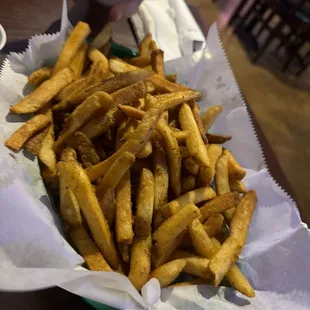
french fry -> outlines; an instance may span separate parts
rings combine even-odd
[[[38,155],[40,149],[42,144],[42,142],[49,129],[49,125],[41,130],[31,138],[24,144],[24,148],[28,151],[34,155]]]
[[[43,128],[47,126],[50,122],[50,119],[46,116],[42,114],[38,114],[33,117],[24,124],[18,129],[6,140],[5,145],[7,147],[12,150],[12,151],[17,152],[21,149],[25,142]]]
[[[209,273],[212,278],[212,282],[214,285],[218,285],[231,267],[235,264],[245,243],[248,229],[255,207],[257,200],[256,194],[254,190],[250,190],[242,198],[237,206],[230,224],[231,234],[224,242],[219,250],[211,259],[209,263]]]
[[[124,175],[119,182],[116,187],[116,217],[115,226],[117,242],[124,244],[131,244],[134,236],[133,229],[132,205],[131,202],[131,186],[130,169]]]
[[[200,109],[196,102],[192,101],[191,100],[189,104],[190,106],[195,120],[203,142],[207,144],[208,142],[208,140],[206,136],[204,128],[200,115]]]
[[[55,97],[56,100],[60,100],[61,102],[54,105],[53,108],[54,110],[58,110],[57,108],[58,106],[63,104],[63,102],[64,102],[73,96],[72,94],[77,94],[75,93],[79,91],[84,88],[85,88],[85,85],[87,85],[87,76],[83,76],[78,78],[74,81],[61,90]]]
[[[207,186],[208,187],[204,187],[196,189],[185,194],[179,197],[165,205],[160,208],[161,213],[163,214],[165,218],[167,218],[182,208],[189,203],[192,203],[197,204],[204,201],[209,200],[215,197],[217,195],[211,187]]]
[[[61,161],[65,162],[70,161],[77,161],[77,155],[75,150],[71,147],[68,147],[64,149],[61,155]]]
[[[185,142],[188,137],[190,133],[190,131],[175,131],[174,129],[173,134],[177,140],[179,144],[181,144]]]
[[[232,139],[232,137],[228,135],[224,135],[211,133],[207,133],[206,136],[208,140],[209,143],[220,144],[222,144]]]
[[[145,37],[141,42],[139,48],[139,52],[140,56],[149,56],[149,54],[152,42],[152,36],[153,35],[149,34],[145,36]]]
[[[119,252],[123,261],[126,265],[129,265],[131,260],[131,245],[127,244],[123,244],[119,243],[117,244]]]
[[[83,226],[76,226],[78,227],[73,227],[69,229],[69,233],[74,244],[77,248],[79,252],[85,260],[90,270],[97,271],[113,271],[101,254],[98,249],[96,245],[90,237]]]
[[[41,84],[47,80],[52,76],[52,68],[48,67],[40,67],[40,68],[31,73],[28,77],[28,83],[34,86],[37,86]]]
[[[148,56],[140,56],[132,58],[129,61],[129,63],[135,66],[142,68],[151,64],[151,58],[148,54]]]
[[[177,82],[177,75],[175,74],[168,74],[164,77],[170,82],[175,83]]]
[[[147,158],[153,151],[153,149],[151,141],[147,141],[145,144],[138,153],[137,156],[137,158]]]
[[[229,183],[229,184],[231,191],[235,191],[239,193],[246,193],[246,189],[242,181],[238,180],[231,180],[230,178]]]
[[[201,93],[197,91],[191,90],[181,90],[183,91],[178,91],[170,93],[157,95],[156,98],[164,105],[166,110],[169,109],[173,108],[188,101],[193,100],[199,100],[201,97]]]
[[[113,226],[116,213],[116,208],[115,193],[115,189],[113,188],[109,188],[109,190],[108,188],[102,197],[101,197],[99,201],[101,209],[110,227],[112,228]]]
[[[230,223],[234,215],[235,209],[235,207],[229,209],[225,211],[224,210],[224,215],[227,222]]]
[[[189,157],[183,160],[183,162],[184,167],[192,174],[195,175],[197,174],[199,170],[199,166],[198,166],[193,158],[194,157]]]
[[[222,111],[223,110],[222,106],[211,106],[203,115],[201,118],[204,128],[205,132],[207,132],[211,127],[215,121],[216,119]]]
[[[68,162],[58,162],[57,166],[60,177],[64,179],[64,182],[69,183],[73,193],[77,199],[78,203],[82,210],[95,242],[104,256],[108,263],[112,268],[117,269],[120,262],[118,254],[108,225],[102,212],[98,201],[93,190],[93,188],[84,170],[79,165],[77,162],[72,161]]]
[[[190,154],[187,147],[185,146],[180,146],[180,150],[181,158],[184,159],[190,157]]]
[[[191,174],[186,174],[188,175],[182,175],[181,180],[181,189],[182,187],[181,193],[183,194],[193,190],[196,188],[196,178],[195,176]]]
[[[224,151],[229,155],[228,164],[228,172],[230,180],[242,180],[246,174],[246,172],[244,168],[239,164],[230,151],[226,150]]]
[[[153,51],[157,50],[158,48],[156,42],[153,40],[152,39],[150,46],[150,50]]]
[[[155,266],[158,266],[165,262],[169,257],[171,253],[175,250],[174,244],[175,244],[177,238],[182,234],[185,229],[194,219],[198,217],[200,213],[198,208],[192,203],[189,203],[169,218],[153,233],[154,251],[154,257],[152,257]]]
[[[66,86],[72,82],[74,78],[74,72],[69,68],[64,68],[56,74],[36,88],[33,92],[28,95],[18,103],[10,107],[10,112],[18,114],[22,114],[35,112],[46,105],[54,96]]]
[[[210,238],[214,236],[220,232],[224,222],[224,217],[220,214],[215,214],[211,216],[203,223],[203,226],[206,232]]]
[[[202,139],[198,128],[192,112],[188,104],[183,104],[180,109],[179,114],[179,118],[182,129],[186,131],[190,131],[190,135],[188,137],[186,141],[186,145],[189,151],[199,165],[205,167],[209,167],[210,163],[206,147]]]
[[[229,182],[228,171],[228,164],[229,156],[224,150],[223,153],[219,158],[216,164],[216,169],[215,167],[216,172],[215,174],[216,190],[218,195],[222,195],[226,193],[230,192]]]
[[[89,34],[90,34],[91,30],[88,24],[83,22],[79,22],[72,31],[69,37],[63,47],[58,57],[57,61],[53,70],[53,74],[55,75],[56,74],[61,70],[69,66],[72,61],[85,40]]]
[[[164,53],[162,50],[158,49],[154,51],[152,51],[151,56],[151,63],[153,71],[159,75],[159,76],[163,77],[165,76],[164,73]]]
[[[152,239],[150,235],[145,238],[135,238],[132,245],[131,249],[131,253],[130,270],[128,277],[131,282],[137,290],[140,290],[144,284],[148,281],[151,268],[151,255]]]
[[[186,260],[184,259],[178,259],[169,262],[165,264],[158,267],[152,271],[148,279],[155,278],[159,281],[161,288],[163,288],[169,285],[170,284],[177,278],[184,268],[186,264]]]
[[[78,51],[71,64],[70,67],[73,71],[75,75],[75,78],[80,78],[81,75],[83,70],[86,56],[87,48],[88,50],[88,46],[85,42]]]

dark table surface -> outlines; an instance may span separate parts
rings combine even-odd
[[[28,39],[34,34],[46,32],[55,32],[59,26],[57,22],[60,16],[62,5],[62,0],[29,0],[25,1],[19,0],[1,0],[0,5],[0,22],[7,32],[8,42],[4,50],[0,51],[0,65],[9,51],[16,51],[21,52],[26,48]],[[0,292],[0,304],[2,309],[22,310],[39,309],[93,309],[81,299],[82,298],[58,288],[52,288],[35,292],[19,293],[14,293]],[[259,125],[256,121],[248,104],[248,109],[252,118],[253,123],[257,132],[259,140],[264,151],[265,158],[271,173],[278,183],[294,198],[294,194],[291,189],[287,180],[274,154]],[[127,22],[125,21],[113,25],[113,39],[119,43],[131,47],[135,46],[135,42],[130,28]],[[85,13],[88,9],[88,5],[87,0],[76,0],[74,4],[73,0],[68,0],[68,7],[72,9],[71,12],[74,19],[85,18]],[[207,28],[206,24],[199,15],[197,9],[192,8],[195,16],[202,27],[206,34]],[[99,24],[105,22],[104,13],[102,19]]]

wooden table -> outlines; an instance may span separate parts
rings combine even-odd
[[[57,27],[62,5],[62,0],[30,0],[26,1],[18,0],[2,0],[0,6],[0,22],[6,30],[8,37],[8,43],[5,49],[0,52],[0,64],[8,52],[13,51],[22,51],[26,48],[29,37],[37,33],[57,31]],[[46,310],[51,309],[92,309],[89,305],[82,301],[81,298],[58,288],[52,288],[40,291],[23,293],[8,293],[0,292],[0,303],[4,309],[16,309],[20,310],[33,309],[42,309]],[[265,157],[271,173],[278,183],[293,197],[295,197],[284,174],[277,160],[260,127],[254,117],[248,104],[249,111],[260,142],[263,148]],[[119,43],[131,47],[135,46],[134,39],[129,24],[126,22],[117,23],[113,26],[114,34],[114,40]],[[74,18],[78,18],[79,14],[85,17],[85,10],[87,7],[83,1],[76,0],[78,5],[76,6],[74,12]],[[207,26],[199,14],[197,9],[191,8],[196,19],[200,23],[204,33],[207,34]],[[68,0],[68,6],[73,9],[74,5],[72,0]]]

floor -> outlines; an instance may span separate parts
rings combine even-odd
[[[306,72],[301,78],[297,80],[290,75],[285,76],[279,73],[281,65],[267,66],[271,58],[276,65],[277,61],[272,51],[268,51],[258,66],[252,64],[242,44],[226,25],[239,0],[217,1],[216,7],[211,1],[192,0],[191,2],[201,7],[201,14],[210,23],[216,20],[221,30],[221,35],[225,49],[235,75],[247,101],[250,105],[288,180],[297,198],[300,209],[305,210],[310,202],[310,143],[310,87],[306,85],[310,80],[310,71]],[[306,218],[309,224],[310,218]]]

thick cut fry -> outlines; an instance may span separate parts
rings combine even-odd
[[[208,167],[201,167],[199,173],[200,178],[203,184],[208,185],[210,185],[213,181],[215,174],[215,167],[218,160],[222,153],[222,148],[220,145],[214,144],[209,144],[207,150],[210,162],[210,166]]]
[[[197,253],[203,257],[210,259],[215,253],[215,252],[214,246],[211,239],[206,232],[202,224],[200,223],[199,219],[195,219],[189,224],[188,229],[195,249]]]
[[[225,211],[224,212],[225,219],[226,219],[228,223],[230,223],[233,217],[235,211],[235,207],[234,207],[232,208],[231,208]]]
[[[201,220],[203,221],[207,219],[211,216],[215,214],[222,213],[227,210],[234,207],[238,204],[239,200],[239,196],[237,192],[229,192],[219,196],[215,197],[215,198],[203,205],[200,209],[202,216]]]
[[[215,197],[216,195],[215,191],[210,187],[209,186],[196,189],[185,194],[179,197],[165,205],[160,208],[160,210],[164,217],[167,218],[182,208],[186,205],[191,202],[192,203],[197,204],[204,201],[209,200]]]
[[[28,151],[32,153],[34,155],[38,155],[40,149],[42,144],[42,142],[49,129],[49,126],[46,127],[31,138],[24,144],[24,148]]]
[[[109,69],[108,59],[105,56],[105,55],[100,52],[97,48],[93,47],[92,46],[88,52],[88,56],[91,61],[95,64],[101,62],[103,62],[107,72]]]
[[[231,267],[235,264],[246,241],[247,232],[249,227],[250,222],[254,211],[257,200],[256,194],[254,190],[251,190],[244,195],[237,206],[230,224],[231,234],[225,241],[222,245],[220,249],[211,259],[209,263],[209,273],[212,278],[212,282],[214,285],[218,285]]]
[[[192,203],[188,203],[187,205],[169,218],[155,231],[153,235],[154,249],[154,265],[158,266],[165,262],[173,251],[175,250],[174,245],[177,238],[182,234],[185,229],[194,219],[198,217],[200,213],[198,208]]]
[[[237,265],[233,265],[228,271],[226,275],[226,277],[229,282],[233,288],[234,288],[246,296],[251,297],[255,297],[255,292],[251,285],[238,267]],[[220,243],[217,239],[213,238],[212,237],[212,241],[216,250],[217,253],[221,247]]]
[[[134,132],[130,137],[121,147],[118,151],[114,153],[111,157],[95,166],[91,167],[87,169],[87,173],[92,182],[93,181],[103,176],[109,168],[112,163],[124,152],[129,152],[135,155],[139,152],[142,146],[149,140],[151,136],[153,131],[157,125],[160,118],[163,112],[162,107],[149,109],[142,120],[138,125]]]
[[[128,277],[137,290],[140,290],[143,286],[148,281],[151,268],[151,255],[152,239],[150,235],[146,238],[135,238],[132,245],[131,249],[131,253],[130,270]]]
[[[199,100],[201,97],[201,93],[197,91],[191,90],[182,90],[184,91],[179,91],[165,94],[157,95],[156,98],[164,105],[166,110],[169,109],[173,108],[181,104],[191,100]]]
[[[183,162],[184,167],[192,174],[195,175],[197,174],[199,170],[199,166],[198,166],[193,158],[194,157],[189,157],[183,160]]]
[[[77,199],[78,203],[82,210],[93,237],[97,245],[110,265],[115,269],[118,268],[120,261],[109,227],[102,212],[98,201],[96,197],[91,183],[84,170],[79,165],[77,162],[72,161],[68,162],[59,162],[57,166],[60,176],[68,184],[70,184],[70,188]]]
[[[230,151],[226,150],[224,151],[229,155],[228,164],[228,169],[229,179],[232,180],[242,180],[246,174],[246,172],[244,168],[239,164]]]
[[[77,156],[76,152],[73,148],[69,147],[68,147],[64,149],[61,155],[61,161],[65,162],[70,161],[77,161]]]
[[[179,144],[181,144],[185,142],[188,137],[190,133],[190,131],[178,131],[174,130],[173,133],[173,134],[177,140]]]
[[[158,49],[156,42],[153,40],[152,39],[150,46],[151,51],[154,51]]]
[[[87,83],[87,77],[85,76],[78,78],[74,81],[61,90],[55,97],[56,100],[61,100],[61,103],[56,104],[53,107],[54,110],[58,110],[57,107],[61,104],[62,104],[63,100],[67,100],[67,99],[71,98],[72,94],[74,94],[84,88]]]
[[[186,131],[190,131],[190,134],[186,140],[186,144],[190,153],[194,157],[196,162],[201,166],[205,167],[209,167],[210,163],[209,164],[209,159],[206,147],[202,139],[198,128],[192,112],[188,104],[183,104],[180,109],[179,114],[179,118],[182,129]]]
[[[40,67],[40,68],[31,73],[28,77],[28,83],[34,86],[37,86],[49,79],[52,75],[52,69],[49,67]]]
[[[100,162],[99,157],[93,144],[84,134],[80,132],[76,132],[74,135],[74,142],[75,144],[81,159],[82,163],[85,168],[98,164]]]
[[[90,34],[91,30],[88,24],[83,22],[79,22],[72,31],[69,37],[63,47],[58,57],[57,61],[53,70],[53,74],[57,73],[62,69],[69,66],[72,61],[76,55],[78,51],[89,34]]]
[[[73,71],[75,75],[75,78],[80,78],[81,75],[83,70],[86,56],[86,52],[88,48],[88,46],[85,42],[78,51],[71,64],[70,67]]]
[[[186,264],[186,260],[184,259],[178,259],[169,262],[165,264],[158,267],[152,271],[149,277],[150,279],[152,278],[156,278],[159,282],[161,287],[163,288],[169,285],[170,284],[177,278],[184,268]]]
[[[129,63],[135,66],[142,68],[151,64],[151,57],[149,56],[139,56],[137,57],[131,58],[129,61]]]
[[[42,114],[38,114],[30,119],[12,134],[9,139],[6,140],[5,145],[7,147],[13,151],[18,152],[22,147],[26,141],[43,128],[47,126],[50,122],[50,119],[46,116]]]
[[[183,194],[184,194],[195,189],[196,187],[196,178],[195,176],[191,174],[186,174],[188,175],[182,175],[181,180],[182,195]]]
[[[229,183],[231,191],[235,191],[239,193],[246,193],[246,189],[242,181],[238,180],[229,180]]]
[[[17,114],[22,114],[35,112],[44,106],[61,90],[66,86],[72,82],[74,78],[74,72],[69,68],[65,68],[43,83],[37,88],[18,103],[10,107],[10,111]]]
[[[216,189],[218,195],[222,195],[226,193],[230,192],[229,182],[228,171],[228,164],[229,156],[224,150],[222,155],[219,158],[216,164],[216,171],[215,175]]]
[[[165,72],[164,71],[164,53],[162,50],[158,49],[151,53],[151,60],[152,70],[159,75],[159,76],[164,77]]]
[[[133,231],[133,219],[132,215],[131,192],[131,187],[130,170],[128,170],[118,183],[116,189],[116,219],[115,226],[117,242],[124,244],[131,244],[134,236]]]
[[[154,203],[154,177],[152,171],[144,168],[141,173],[140,177],[140,181],[137,198],[136,205],[135,224],[134,228],[135,236],[145,238],[151,235],[151,229],[153,213]]]
[[[110,227],[113,227],[115,217],[116,213],[116,208],[115,193],[115,189],[113,188],[109,188],[102,197],[99,201],[101,209]]]
[[[220,232],[224,222],[224,217],[220,214],[215,214],[211,216],[203,223],[203,226],[205,230],[209,237],[213,237],[214,236],[218,233]]]
[[[125,152],[120,155],[110,167],[104,176],[100,181],[97,187],[96,193],[99,198],[102,198],[108,190],[113,189],[115,188],[119,181],[124,175],[134,162],[135,161],[135,157],[132,153],[126,152]]]
[[[81,126],[87,122],[95,112],[97,112],[103,108],[108,108],[114,105],[116,103],[111,96],[104,92],[97,92],[91,96],[87,99],[79,106],[75,109],[71,115],[67,118],[62,132],[55,143],[54,148],[56,152],[61,149],[65,141],[73,135],[75,131],[77,131]]]
[[[228,135],[215,134],[207,133],[206,136],[208,140],[209,143],[220,144],[222,144],[232,139],[232,137]]]
[[[97,271],[113,271],[101,254],[98,249],[96,245],[87,233],[83,226],[76,226],[78,227],[73,227],[69,229],[69,233],[74,244],[77,248],[79,252],[85,260],[90,270]]]
[[[153,149],[151,141],[147,141],[143,147],[141,149],[137,155],[137,158],[147,158],[153,151]]]
[[[205,112],[201,119],[204,127],[205,132],[207,132],[211,127],[215,121],[216,119],[222,111],[223,110],[222,106],[212,106]]]
[[[145,37],[141,42],[139,48],[140,56],[149,56],[150,52],[151,45],[152,43],[152,36],[153,35],[149,34],[145,36]]]
[[[206,143],[207,145],[208,141],[205,132],[204,128],[200,115],[200,109],[196,102],[192,101],[189,103],[195,120],[199,131],[202,138],[205,144]]]

